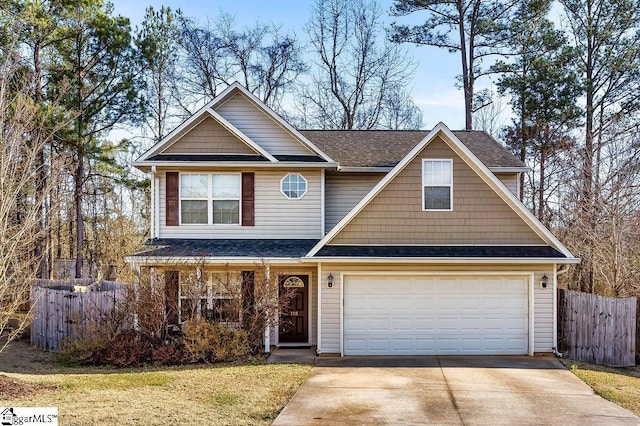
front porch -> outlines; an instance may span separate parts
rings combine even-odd
[[[265,352],[271,352],[275,348],[311,348],[317,346],[318,302],[317,268],[313,266],[306,267],[295,264],[240,263],[219,265],[202,260],[198,263],[178,263],[141,267],[141,276],[148,276],[155,284],[164,287],[164,299],[168,327],[178,331],[185,321],[204,320],[222,324],[234,328],[254,329],[259,326],[263,333],[262,342]]]

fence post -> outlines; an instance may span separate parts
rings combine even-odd
[[[636,318],[635,341],[635,345],[636,351],[635,358],[636,364],[640,363],[640,303],[638,302],[638,298],[636,298]]]

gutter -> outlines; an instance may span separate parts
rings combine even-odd
[[[211,264],[244,264],[251,265],[264,263],[279,264],[300,264],[302,260],[298,257],[285,258],[287,257],[222,257],[200,256],[142,256],[126,256],[125,262],[142,266],[163,265],[176,265]]]
[[[337,163],[323,163],[301,162],[288,162],[280,161],[276,163],[272,162],[212,162],[179,161],[155,162],[143,162],[137,161],[130,164],[143,171],[149,171],[152,167],[165,168],[169,169],[172,168],[188,169],[199,168],[284,168],[321,168],[328,169],[338,167]]]
[[[435,264],[439,263],[450,264],[460,263],[471,264],[489,264],[493,263],[512,264],[575,264],[580,263],[581,259],[577,258],[534,258],[491,258],[457,257],[438,257],[440,258],[429,257],[333,257],[312,256],[314,257],[306,257],[300,258],[302,262],[344,263],[383,263],[387,264],[392,263],[431,263]]]

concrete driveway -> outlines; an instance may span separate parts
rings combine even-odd
[[[473,425],[518,424],[640,425],[640,419],[622,408],[594,394],[592,390],[552,357],[452,357],[365,357],[319,358],[309,378],[300,388],[275,421],[274,425],[348,424],[353,426],[375,424],[420,424]]]

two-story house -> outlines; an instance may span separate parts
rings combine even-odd
[[[518,198],[518,178],[527,168],[486,133],[475,131],[451,131],[442,123],[430,131],[298,131],[238,84],[234,84],[138,159],[133,165],[151,174],[151,238],[146,249],[127,258],[134,267],[151,267],[163,277],[167,297],[177,302],[180,310],[195,309],[181,290],[180,280],[197,270],[213,275],[232,270],[248,282],[258,265],[267,264],[287,286],[297,291],[295,311],[286,321],[295,325],[267,331],[266,345],[315,345],[319,354],[366,355],[413,354],[531,354],[556,349],[556,276],[570,263],[579,262],[563,244],[531,214]],[[202,307],[224,305],[224,298],[210,291],[200,302]]]

